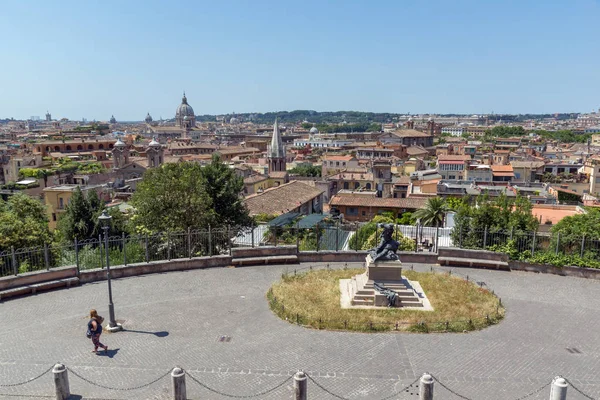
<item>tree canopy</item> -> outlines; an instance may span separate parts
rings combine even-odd
[[[420,219],[422,224],[426,226],[432,226],[439,227],[444,221],[446,213],[449,211],[449,207],[444,199],[440,197],[429,198],[425,207],[425,208],[417,210],[413,215],[413,218]]]
[[[102,233],[98,218],[105,208],[105,204],[100,199],[97,193],[93,190],[88,191],[86,196],[78,186],[73,193],[69,202],[66,207],[65,212],[60,218],[58,224],[58,232],[63,240],[72,241],[76,238],[81,241],[87,239],[96,238]],[[118,236],[127,231],[126,223],[126,219],[118,209],[114,208],[107,211],[112,217],[110,231],[110,235],[114,236]]]
[[[147,232],[172,231],[192,229],[204,229],[210,226],[224,225],[251,226],[253,222],[243,204],[241,194],[243,187],[243,179],[237,176],[234,171],[225,164],[215,155],[207,166],[203,167],[196,163],[188,163],[166,164],[161,167],[147,170],[142,180],[138,185],[132,199],[132,205],[136,208],[133,223],[137,231]]]
[[[306,177],[321,177],[322,168],[321,166],[309,165],[299,165],[295,167],[288,171],[290,174],[295,175]]]
[[[568,216],[562,219],[552,227],[552,234],[555,235],[560,234],[561,241],[572,241],[579,244],[583,236],[590,238],[596,239],[600,238],[600,210],[596,208],[586,208],[587,213]]]
[[[40,246],[51,241],[52,237],[48,227],[48,222],[45,208],[41,202],[23,194],[17,194],[12,196],[6,201],[0,200],[0,251],[5,251],[10,250],[11,246],[17,248]]]
[[[243,178],[236,175],[234,170],[220,160],[219,155],[212,155],[211,163],[205,166],[201,171],[202,183],[210,200],[210,205],[214,213],[214,220],[217,225],[233,225],[246,227],[252,225],[253,221],[245,207],[243,201],[241,194],[244,187]]]
[[[513,200],[502,194],[496,198],[492,199],[486,194],[482,194],[477,197],[474,205],[463,204],[458,207],[454,218],[455,226],[452,232],[452,238],[455,243],[462,243],[467,246],[479,246],[483,240],[483,233],[486,228],[488,232],[511,231],[515,233],[536,231],[540,223],[532,213],[532,204],[526,197],[518,196]]]

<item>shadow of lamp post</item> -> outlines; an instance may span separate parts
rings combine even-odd
[[[107,329],[111,332],[115,332],[121,330],[122,326],[116,322],[115,318],[114,307],[112,296],[111,277],[109,257],[109,232],[112,216],[108,215],[107,211],[105,209],[98,218],[104,232],[105,250],[106,257],[107,277],[108,286],[109,304],[108,306],[109,310],[109,324]]]

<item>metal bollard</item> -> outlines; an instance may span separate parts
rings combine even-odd
[[[186,388],[185,371],[179,367],[175,367],[171,373],[173,392],[173,400],[187,400]]]
[[[433,400],[434,385],[434,381],[432,377],[429,373],[424,373],[420,380],[419,395],[419,400]]]
[[[307,378],[306,374],[302,371],[298,371],[294,376],[294,400],[307,400]]]
[[[68,372],[66,368],[63,364],[57,363],[52,370],[54,378],[55,390],[56,400],[67,400],[70,396],[70,391],[68,377]]]
[[[567,396],[567,389],[568,385],[565,379],[560,376],[556,376],[553,380],[551,387],[550,400],[566,400]]]

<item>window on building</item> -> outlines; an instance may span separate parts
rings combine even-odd
[[[346,215],[358,215],[358,208],[354,207],[349,207],[348,206]]]
[[[340,165],[338,160],[336,163],[336,166],[339,166]]]
[[[366,216],[366,211],[363,210],[362,212],[362,216]]]
[[[343,184],[344,189],[349,189],[349,184],[348,182],[344,182],[344,186]]]
[[[63,198],[59,198],[59,209],[63,209],[64,207],[64,202]]]
[[[55,213],[52,213],[52,220],[55,221],[57,220],[56,215]]]

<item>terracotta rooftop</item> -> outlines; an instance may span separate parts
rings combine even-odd
[[[329,161],[350,161],[354,159],[354,157],[350,155],[333,155],[329,156],[325,156],[321,159],[324,161],[326,160]]]
[[[323,193],[323,191],[310,186],[298,181],[292,181],[292,182],[268,189],[261,193],[254,194],[247,197],[244,201],[251,215],[263,214],[264,213],[272,215],[280,215],[297,208],[301,205],[310,201]]]
[[[375,197],[375,194],[353,193],[347,194],[340,194],[333,196],[330,202],[331,206],[375,207],[399,208],[416,209],[424,208],[427,202],[427,199],[417,198],[383,198]]]
[[[471,160],[471,157],[468,155],[439,155],[438,157],[438,161],[466,161]]]
[[[532,210],[532,214],[539,220],[541,219],[542,224],[549,220],[553,224],[557,223],[565,217],[580,214],[585,213],[582,208],[575,206],[546,205],[539,204],[541,205],[534,204]]]
[[[492,165],[491,168],[493,173],[500,172],[508,172],[513,173],[513,166],[511,165]]]
[[[258,175],[253,175],[246,178],[244,178],[244,184],[252,184],[264,181],[269,179],[269,177],[264,175],[256,174]]]
[[[407,147],[406,151],[408,155],[413,155],[428,154],[428,152],[424,147],[420,146],[409,146],[411,147]]]
[[[287,171],[274,171],[269,173],[269,176],[273,178],[284,178],[289,175]]]

